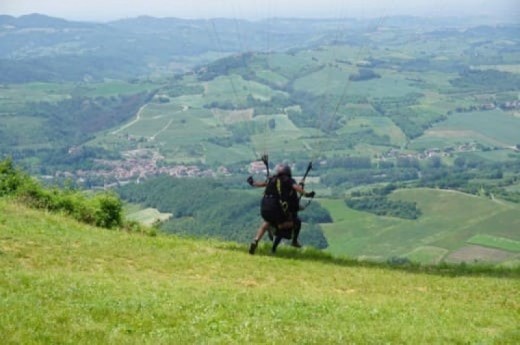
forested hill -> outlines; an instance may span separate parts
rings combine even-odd
[[[207,63],[218,57],[245,51],[283,51],[293,48],[309,47],[330,42],[350,42],[363,45],[368,41],[360,36],[371,31],[380,23],[375,19],[270,19],[255,21],[232,19],[189,20],[176,18],[157,18],[144,16],[103,23],[75,22],[38,14],[32,14],[19,17],[0,15],[0,33],[2,40],[0,47],[0,83],[21,83],[33,81],[48,82],[65,81],[102,80],[106,78],[132,78],[153,75],[169,70],[173,72],[184,72],[199,64]],[[471,27],[472,19],[430,19],[426,21],[412,17],[400,17],[386,20],[390,26],[397,25],[403,28],[415,28],[421,23],[420,30],[437,30],[443,25],[458,28]]]
[[[163,70],[173,63],[175,72],[185,71],[197,64],[206,62],[217,57],[250,49],[263,51],[270,50],[284,50],[297,46],[306,46],[314,36],[326,37],[338,23],[323,21],[274,20],[267,22],[252,22],[234,19],[186,20],[174,18],[165,18],[141,17],[104,23],[73,22],[37,14],[18,17],[4,16],[0,17],[0,32],[2,39],[0,46],[0,83],[20,83],[34,81],[67,81],[100,80],[107,78],[127,78],[147,76],[159,70]],[[249,38],[242,43],[241,36]]]

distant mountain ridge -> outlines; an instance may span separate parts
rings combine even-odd
[[[123,19],[102,23],[75,21],[34,13],[17,17],[0,14],[0,83],[15,83],[35,81],[45,82],[66,81],[101,80],[105,78],[131,78],[147,76],[159,68],[162,74],[166,68],[172,73],[184,72],[198,65],[205,64],[225,55],[248,52],[285,51],[341,42],[358,42],[368,39],[362,35],[381,26],[416,28],[424,32],[433,32],[447,28],[463,28],[471,19],[463,20],[456,18],[430,18],[426,20],[416,17],[390,17],[383,20],[346,18],[324,19],[273,18],[256,21],[226,18],[202,19],[160,18],[145,16]],[[519,31],[512,28],[512,34]],[[486,30],[485,26],[478,30]],[[121,60],[121,64],[113,63]]]
[[[0,25],[11,25],[17,28],[27,28],[38,27],[55,28],[78,27],[82,27],[95,25],[95,24],[86,22],[72,21],[56,17],[53,17],[36,13],[24,15],[17,17],[12,16],[8,15],[0,15]]]

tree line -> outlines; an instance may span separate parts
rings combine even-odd
[[[203,237],[215,237],[221,239],[242,242],[250,241],[262,221],[260,215],[260,205],[261,191],[253,193],[241,189],[249,187],[242,181],[242,187],[238,187],[235,180],[202,178],[175,178],[168,176],[160,176],[138,184],[129,184],[118,189],[119,195],[125,200],[156,208],[162,212],[173,213],[173,218],[161,225],[161,229],[173,233]],[[306,244],[319,248],[327,248],[327,241],[318,223],[332,222],[330,214],[317,203],[313,203],[301,215],[304,222],[302,237]]]

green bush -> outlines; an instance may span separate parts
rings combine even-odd
[[[95,224],[101,227],[110,228],[115,227],[121,225],[122,221],[121,212],[122,214],[122,203],[120,199],[116,196],[111,194],[97,194],[94,199],[96,201],[97,205],[95,213]]]
[[[7,159],[0,161],[0,196],[8,195],[14,193],[21,186],[28,181],[28,177],[21,172],[16,169],[13,164],[12,159],[8,158]]]
[[[21,171],[15,168],[11,159],[0,161],[0,196],[4,196],[11,195],[30,207],[47,210],[53,212],[62,212],[73,217],[78,221],[97,226],[107,228],[119,227],[123,225],[122,214],[122,203],[118,196],[110,193],[97,193],[91,196],[86,195],[84,192],[78,190],[51,188],[43,187],[40,183]]]

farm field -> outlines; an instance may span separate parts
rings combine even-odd
[[[319,200],[331,213],[335,223],[322,225],[330,247],[326,250],[336,255],[348,255],[383,260],[393,257],[407,257],[429,263],[435,263],[470,243],[483,245],[482,239],[495,238],[504,238],[497,243],[510,241],[514,243],[520,240],[520,219],[516,216],[520,210],[517,204],[501,202],[453,191],[425,189],[403,189],[390,194],[392,199],[416,202],[423,214],[416,220],[407,220],[390,217],[380,217],[364,212],[349,209],[342,200]],[[508,260],[520,257],[520,250],[511,244],[504,258]],[[463,261],[470,262],[486,259],[480,256],[478,251],[469,251]]]
[[[518,131],[520,127],[520,119],[498,110],[492,111],[471,112],[451,115],[448,120],[434,127],[430,130],[426,132],[426,137],[436,137],[442,140],[452,140],[455,138],[460,141],[472,141],[479,142],[485,145],[491,145],[501,147],[510,147],[516,145],[519,138]]]

